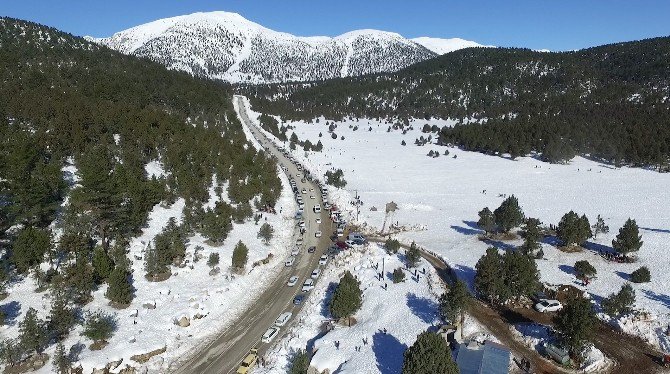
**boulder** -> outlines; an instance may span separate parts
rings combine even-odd
[[[216,275],[220,273],[220,269],[218,266],[213,268],[209,271],[209,275],[212,276]]]
[[[182,316],[177,322],[177,324],[181,327],[189,327],[190,325],[190,321],[189,317],[185,316]]]
[[[143,304],[143,307],[147,309],[156,309],[156,300],[149,302]]]

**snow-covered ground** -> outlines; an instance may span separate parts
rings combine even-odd
[[[532,157],[525,157],[514,160],[428,144],[421,147],[414,145],[414,140],[420,136],[428,137],[420,131],[425,123],[432,125],[435,121],[413,120],[414,130],[404,135],[399,131],[386,132],[390,124],[367,120],[350,120],[336,123],[337,139],[332,139],[324,118],[320,118],[319,123],[291,122],[299,139],[324,143],[323,153],[293,151],[316,176],[330,169],[342,169],[347,182],[346,191],[331,191],[330,198],[342,208],[352,211],[351,197],[356,190],[362,202],[359,222],[381,229],[384,219],[384,205],[391,201],[397,202],[399,209],[388,220],[412,230],[396,235],[403,242],[416,241],[419,245],[439,254],[453,267],[460,277],[471,284],[474,277],[474,266],[489,245],[478,240],[477,212],[486,206],[495,209],[504,200],[503,195],[517,195],[526,216],[539,218],[545,224],[557,224],[563,214],[571,210],[586,214],[593,224],[597,215],[602,214],[611,231],[589,241],[588,248],[580,253],[565,253],[548,243],[543,243],[544,259],[537,261],[543,281],[554,284],[571,284],[578,287],[572,267],[577,260],[586,259],[594,265],[599,276],[585,288],[597,301],[620,289],[632,271],[644,265],[650,269],[652,277],[651,283],[633,284],[637,296],[636,307],[651,312],[651,318],[629,323],[627,331],[634,332],[655,345],[666,348],[670,346],[663,332],[670,321],[670,273],[666,270],[668,263],[667,242],[670,237],[670,214],[666,206],[670,198],[670,175],[637,168],[617,168],[579,157],[566,165],[547,164]],[[608,263],[598,255],[599,249],[609,247],[618,230],[629,216],[637,220],[644,244],[638,255],[640,260],[633,264]],[[494,243],[504,250],[521,243],[517,242]],[[440,151],[440,157],[432,158],[425,156],[431,150]],[[450,155],[443,155],[448,148]]]
[[[398,267],[406,268],[398,255],[389,255],[378,244],[368,244],[341,253],[329,264],[318,281],[316,288],[312,290],[289,335],[279,342],[266,355],[266,366],[258,370],[259,373],[285,373],[290,364],[290,359],[295,351],[307,348],[315,352],[310,364],[321,372],[327,369],[331,372],[348,373],[396,373],[400,371],[404,350],[414,342],[417,335],[430,327],[439,325],[438,310],[438,297],[444,290],[439,278],[432,267],[423,260],[417,268],[426,270],[417,282],[409,270],[405,270],[406,280],[395,285],[391,279],[391,272]],[[326,333],[321,327],[329,320],[328,305],[334,287],[347,269],[361,282],[363,301],[361,310],[355,314],[356,324],[350,327],[336,325],[335,329]],[[377,277],[377,273],[384,271],[385,276],[381,282]]]
[[[258,226],[252,221],[235,225],[222,246],[212,246],[200,235],[192,236],[187,247],[186,267],[172,267],[172,276],[164,282],[150,282],[145,278],[143,251],[156,234],[160,233],[172,216],[181,221],[184,199],[179,199],[170,207],[156,205],[150,214],[148,225],[139,236],[131,240],[129,257],[132,261],[133,285],[136,289],[134,301],[127,309],[116,310],[109,305],[105,297],[106,285],[94,292],[94,300],[84,307],[85,311],[103,310],[117,315],[118,329],[103,350],[92,351],[87,348],[92,342],[81,335],[81,327],[77,327],[64,343],[66,347],[76,346],[81,351],[78,356],[85,373],[89,373],[95,368],[101,368],[110,362],[123,359],[119,369],[129,365],[138,368],[144,366],[150,372],[165,372],[168,366],[179,360],[187,358],[188,354],[212,339],[243,312],[272,280],[281,269],[294,233],[292,214],[295,209],[295,203],[284,174],[280,173],[284,188],[277,206],[278,215],[264,215]],[[47,292],[35,293],[36,285],[33,278],[29,277],[12,285],[8,290],[10,294],[0,305],[11,312],[10,324],[0,327],[0,335],[4,338],[18,336],[18,323],[30,307],[37,309],[41,318],[46,319],[52,303]],[[249,260],[245,275],[231,275],[232,249],[240,239],[249,247]],[[276,230],[270,245],[264,245],[256,235],[265,218]],[[130,360],[131,356],[150,352],[164,347],[168,348],[166,352],[154,357],[144,365]],[[207,259],[212,251],[220,253],[220,274],[210,275]],[[148,173],[154,175],[164,175],[159,163],[154,162],[146,166]],[[224,196],[216,196],[212,187],[208,206],[212,206],[218,199],[228,200],[224,189]],[[274,256],[269,264],[252,267],[252,263],[266,258],[271,252]],[[180,327],[174,323],[184,316],[190,318],[190,327]],[[76,168],[70,166],[64,170],[67,177],[76,181]],[[197,246],[203,247],[200,261],[194,261],[194,251]],[[49,363],[38,372],[43,373],[53,372]],[[46,353],[52,354],[55,347],[51,346]]]

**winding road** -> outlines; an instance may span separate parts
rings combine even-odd
[[[181,363],[175,372],[187,374],[234,373],[241,362],[252,348],[257,347],[260,357],[289,330],[302,305],[293,305],[293,299],[301,290],[302,284],[318,266],[319,257],[324,254],[330,243],[329,237],[334,229],[332,222],[324,209],[319,214],[313,213],[313,207],[318,204],[323,207],[324,203],[319,188],[315,183],[308,180],[304,183],[296,176],[302,173],[257,127],[249,118],[242,97],[236,96],[240,117],[256,139],[266,151],[277,159],[279,165],[286,167],[285,172],[296,181],[299,190],[306,189],[307,193],[302,195],[305,204],[304,217],[306,224],[306,231],[303,236],[304,242],[293,266],[283,268],[274,280],[245,312],[215,339],[200,350],[196,355]],[[272,326],[277,318],[284,312],[293,312],[291,320],[281,328],[280,333],[270,344],[262,343],[261,338],[265,331]],[[299,277],[298,283],[292,287],[287,286],[288,278],[294,275]],[[316,250],[313,254],[306,251],[311,246],[316,246]],[[320,231],[324,234],[319,238],[315,237],[315,231]],[[294,239],[301,237],[296,229]],[[284,262],[284,258],[276,258],[272,261],[280,261]],[[316,217],[321,218],[321,224],[316,223]],[[314,195],[314,199],[310,199],[310,195]]]

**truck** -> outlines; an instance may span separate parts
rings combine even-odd
[[[258,350],[254,347],[243,360],[235,373],[240,374],[246,374],[250,372],[256,365],[258,361]]]

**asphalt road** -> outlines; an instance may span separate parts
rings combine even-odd
[[[261,295],[241,317],[196,355],[183,363],[174,371],[178,373],[234,373],[251,348],[258,347],[260,357],[288,331],[298,313],[302,307],[293,305],[293,299],[301,290],[302,284],[318,266],[319,257],[324,254],[331,243],[329,238],[334,229],[333,224],[323,207],[324,203],[317,185],[307,180],[304,184],[297,175],[303,173],[269,141],[249,119],[240,98],[235,96],[234,100],[239,100],[240,115],[254,136],[265,149],[269,153],[277,158],[279,164],[287,168],[286,173],[294,178],[299,190],[306,189],[307,193],[302,195],[305,204],[304,217],[306,224],[306,231],[303,237],[304,242],[293,266],[282,268],[278,275]],[[278,316],[287,311],[294,313],[290,321],[280,330],[280,334],[269,344],[261,343],[261,337],[274,323]],[[288,279],[295,274],[299,277],[298,283],[292,287],[287,286]],[[323,209],[320,214],[313,213],[313,207],[319,203]],[[317,250],[311,254],[306,251],[311,246],[316,246]],[[315,231],[322,231],[322,238],[315,238]],[[301,237],[297,228],[293,239]],[[279,261],[283,263],[285,259],[276,257],[273,261]],[[321,224],[316,223],[316,217],[321,217]],[[310,194],[316,198],[310,200]]]

